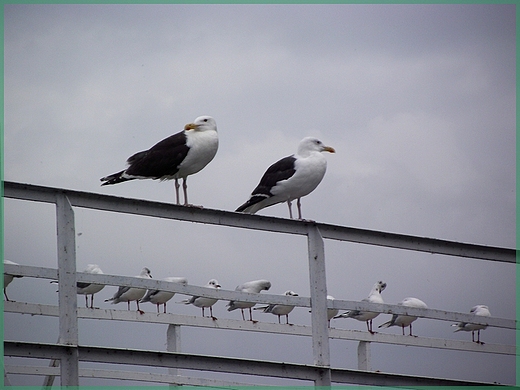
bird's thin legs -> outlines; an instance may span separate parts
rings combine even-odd
[[[300,220],[302,219],[301,206],[301,198],[299,198],[297,199],[297,203],[298,215]]]
[[[290,219],[293,219],[292,210],[292,203],[289,199],[287,202],[289,210]]]
[[[144,311],[140,310],[139,306],[139,302],[140,301],[136,300],[137,310],[140,314],[144,314]],[[130,306],[130,303],[129,304]]]
[[[176,200],[176,204],[178,205],[180,204],[179,199],[179,194],[180,196],[179,192],[180,184],[178,183],[178,179],[175,179],[174,186],[175,184]]]
[[[184,200],[184,205],[188,205],[187,185],[187,184],[187,177],[183,179],[183,186]]]

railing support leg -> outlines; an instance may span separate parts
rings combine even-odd
[[[167,352],[181,352],[181,326],[178,325],[170,324],[167,330]],[[175,376],[179,375],[178,368],[169,368],[168,371],[169,375]],[[176,383],[172,383],[169,387],[177,387]]]
[[[56,198],[56,210],[57,232],[58,277],[59,287],[58,291],[59,305],[59,343],[64,344],[70,347],[67,357],[61,360],[60,364],[61,386],[79,386],[78,349],[77,351],[78,338],[77,299],[76,272],[76,258],[74,213],[68,198],[62,194],[58,194]]]
[[[370,342],[364,341],[360,341],[358,345],[357,351],[358,355],[358,369],[360,370],[369,371],[371,370],[370,359],[371,361],[370,352]]]
[[[327,315],[327,294],[325,264],[324,245],[323,239],[319,230],[316,226],[309,227],[308,240],[309,271],[310,283],[311,307],[312,338],[314,365],[325,368],[320,372],[320,376],[315,382],[316,386],[331,386],[330,366],[329,333]]]

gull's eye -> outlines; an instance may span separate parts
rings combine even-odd
[[[208,120],[207,118],[202,121],[206,122],[208,121]]]

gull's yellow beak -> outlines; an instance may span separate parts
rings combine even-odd
[[[325,146],[323,150],[324,151],[330,152],[331,153],[335,153],[335,149],[331,147],[327,146]]]
[[[198,128],[198,125],[197,125],[193,123],[188,123],[190,124],[186,124],[184,128],[185,131],[192,130],[194,130]]]

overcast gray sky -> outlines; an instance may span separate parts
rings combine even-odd
[[[180,130],[199,115],[212,115],[217,123],[221,145],[216,157],[203,171],[189,178],[190,202],[209,208],[233,210],[246,200],[268,165],[294,152],[301,138],[312,134],[337,151],[327,155],[328,171],[318,189],[302,200],[304,217],[326,223],[496,246],[515,247],[516,76],[515,71],[515,5],[5,5],[5,93],[4,176],[6,180],[168,202],[175,202],[172,182],[136,181],[101,188],[99,178],[124,168],[127,157]],[[133,276],[147,265],[155,278],[184,275],[191,284],[202,285],[216,277],[226,290],[248,280],[264,278],[272,282],[271,294],[290,289],[309,297],[306,239],[77,209],[78,270],[97,262],[105,273]],[[362,300],[378,279],[389,283],[383,294],[386,303],[396,303],[408,295],[423,299],[431,308],[465,312],[477,304],[487,304],[494,316],[515,319],[515,266],[326,241],[328,292],[339,299]],[[515,358],[373,345],[373,368],[382,371],[514,384]],[[5,200],[5,258],[21,264],[50,267],[57,265],[53,206]],[[306,363],[312,363],[311,340],[220,332],[184,329],[182,351]],[[144,337],[120,337],[123,331],[146,336],[153,324],[108,324],[89,321],[80,323],[81,343],[164,350],[166,327]],[[56,342],[58,328],[55,320],[5,315],[5,339]],[[8,286],[11,299],[56,304],[55,288],[46,282],[24,278]],[[453,334],[448,322],[417,320],[413,332],[422,336],[469,340],[467,332]],[[331,340],[331,357],[334,367],[356,368],[356,343]],[[481,333],[485,342],[514,344],[514,332],[490,328]],[[263,209],[259,214],[288,217],[286,204]],[[291,313],[291,322],[309,324],[311,316],[302,308]],[[332,326],[363,330],[365,324],[352,320],[335,320]],[[223,301],[215,304],[214,315],[239,319],[239,312],[226,313]],[[198,308],[169,304],[172,312],[198,314]],[[36,378],[12,377],[13,385],[42,384]],[[116,289],[108,286],[97,295],[97,304],[110,297]],[[258,351],[241,347],[241,343],[262,341]],[[257,320],[276,321],[276,316],[256,313]],[[374,321],[377,326],[389,318],[382,315]],[[82,384],[115,384],[85,380]],[[382,331],[398,334],[397,327]]]

